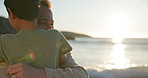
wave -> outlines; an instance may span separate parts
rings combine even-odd
[[[123,43],[127,44],[125,43],[132,44],[148,44],[148,38],[125,38],[123,41]]]
[[[112,38],[97,38],[83,37],[77,37],[76,36],[75,41],[82,42],[93,42],[97,43],[95,42],[99,43],[97,42],[102,43],[106,43],[113,44],[114,42],[113,43]],[[126,44],[143,44],[141,45],[146,44],[147,46],[148,42],[148,38],[124,38],[121,42],[121,43]]]
[[[76,37],[75,40],[79,42],[93,42],[97,43],[95,42],[104,43],[112,43],[112,39],[110,38],[95,38],[83,37]]]
[[[119,69],[105,70],[101,70],[93,68],[89,69],[87,69],[87,70],[89,74],[90,78],[148,78],[148,67],[143,67],[145,66],[141,67],[133,67],[125,69]]]

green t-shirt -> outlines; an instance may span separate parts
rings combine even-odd
[[[59,31],[55,30],[40,30],[30,31],[22,30],[15,34],[8,34],[1,37],[0,38],[0,61],[5,61],[10,64],[14,64],[19,62],[24,63],[31,65],[35,67],[42,68],[57,68],[59,65],[59,56],[67,53],[71,51],[72,49],[70,45],[65,38]]]

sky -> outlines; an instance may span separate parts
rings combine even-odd
[[[148,38],[148,0],[50,0],[52,4],[52,10],[54,14],[55,25],[54,23],[54,25],[56,29],[60,30],[76,32],[90,35],[94,37],[116,37],[120,38],[129,37],[137,37]],[[3,3],[4,0],[0,0],[0,16],[3,16],[8,17],[4,6]]]

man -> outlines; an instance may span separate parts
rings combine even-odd
[[[39,2],[40,14],[38,18],[38,24],[40,28],[46,30],[55,28],[53,26],[54,22],[53,18],[53,14],[51,10],[51,3],[48,1],[46,0],[42,0]]]
[[[0,16],[0,36],[3,34],[9,34],[16,33],[15,29],[12,27],[8,21],[9,20],[5,18]]]

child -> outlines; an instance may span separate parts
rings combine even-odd
[[[17,33],[15,34],[4,35],[1,37],[0,38],[0,60],[1,62],[5,62],[9,64],[14,64],[20,62],[25,63],[38,68],[57,68],[57,67],[59,63],[59,56],[61,56],[71,51],[72,48],[62,34],[57,30],[51,29],[53,30],[42,30],[38,28],[37,22],[37,18],[39,14],[38,4],[38,0],[5,0],[5,2],[4,3],[9,14],[9,20],[12,26],[16,29]]]

